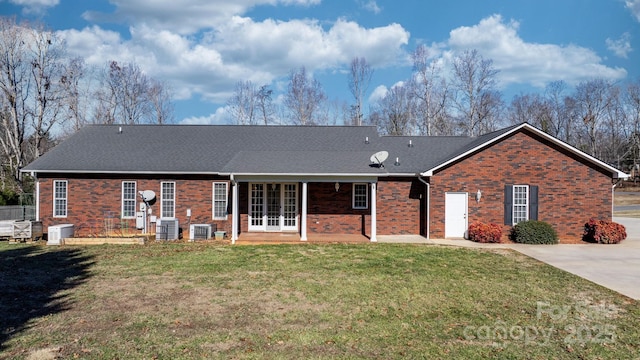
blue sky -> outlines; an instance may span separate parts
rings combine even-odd
[[[269,84],[276,92],[276,101],[285,87],[289,70],[304,66],[320,80],[329,98],[351,102],[346,73],[349,63],[355,56],[364,57],[375,68],[367,96],[372,101],[390,87],[408,78],[411,71],[409,55],[419,43],[428,46],[433,60],[445,63],[465,49],[477,49],[482,56],[492,59],[499,72],[500,87],[507,102],[519,91],[541,91],[549,81],[564,80],[570,85],[596,77],[623,82],[640,78],[640,0],[307,0],[0,0],[0,14],[44,23],[66,40],[70,56],[83,56],[88,64],[103,66],[106,61],[135,62],[150,76],[167,83],[175,93],[176,121],[182,123],[226,123],[225,104],[237,81],[250,80],[258,85]]]

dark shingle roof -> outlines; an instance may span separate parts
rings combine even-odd
[[[477,137],[378,136],[375,127],[323,126],[248,126],[226,125],[94,125],[85,127],[23,169],[24,172],[77,173],[131,173],[252,174],[363,175],[413,175],[432,171],[472,151],[476,151],[506,135],[523,128],[543,136],[549,136],[526,124],[519,124]],[[620,176],[625,174],[555,139],[557,143],[578,155]],[[371,155],[382,150],[390,153],[383,168],[369,166]]]
[[[378,137],[375,127],[316,127],[270,126],[154,125],[120,126],[116,125],[93,125],[84,128],[26,167],[23,171],[62,172],[212,173],[246,172],[255,173],[374,173],[381,170],[369,167],[369,156],[379,150],[376,141]],[[366,137],[370,139],[369,144],[365,142]]]

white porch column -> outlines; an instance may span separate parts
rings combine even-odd
[[[232,243],[234,245],[238,237],[238,229],[239,215],[238,211],[239,207],[239,190],[238,192],[239,183],[235,181],[232,181],[232,233],[231,237]]]
[[[377,220],[376,211],[377,213],[376,199],[377,195],[376,194],[376,183],[372,181],[371,186],[371,236],[370,241],[373,242],[377,242],[376,233],[376,224]]]
[[[307,241],[307,185],[308,185],[306,181],[302,183],[302,198],[301,221],[301,241]]]
[[[35,183],[36,187],[35,192],[35,219],[36,221],[40,221],[40,183],[39,179],[36,178]]]

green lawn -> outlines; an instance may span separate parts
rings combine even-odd
[[[0,250],[0,358],[175,359],[183,358],[258,359],[348,359],[433,358],[632,359],[640,353],[640,307],[638,302],[514,252],[428,246],[380,244],[334,245],[228,246],[185,243],[136,246],[51,247],[2,243]]]

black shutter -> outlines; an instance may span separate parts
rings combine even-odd
[[[512,220],[513,192],[513,185],[506,184],[504,188],[504,224],[507,225],[512,225]]]
[[[532,185],[530,185],[529,188],[529,219],[532,220],[538,220],[538,186]]]

